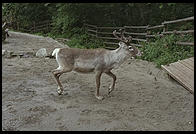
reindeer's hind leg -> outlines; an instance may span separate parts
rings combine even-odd
[[[63,87],[59,79],[59,77],[64,73],[72,71],[70,70],[72,69],[58,68],[53,70],[52,71],[52,72],[56,81],[58,85],[58,90],[57,91],[60,96],[63,92]]]

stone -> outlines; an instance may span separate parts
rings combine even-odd
[[[47,52],[45,48],[43,48],[39,49],[36,53],[36,57],[44,57],[48,56]]]
[[[2,56],[4,56],[7,52],[7,50],[2,50]]]
[[[2,56],[6,56],[4,57],[9,58],[13,57],[13,52],[11,51],[6,50],[2,50]]]

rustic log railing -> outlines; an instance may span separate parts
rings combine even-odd
[[[173,24],[184,22],[190,21],[194,21],[194,16],[190,17],[189,17],[181,19],[169,21],[165,21],[160,24],[162,25],[152,26],[147,28],[147,33],[152,33],[148,31],[152,30],[157,29],[161,30],[162,28],[162,32],[158,33],[159,34],[153,35],[147,34],[146,37],[148,41],[150,37],[151,38],[158,36],[163,36],[169,34],[194,34],[194,30],[189,30],[179,31],[175,30],[171,31],[167,31],[168,29],[168,25]],[[185,45],[194,46],[194,42],[183,42],[177,41],[176,44],[181,45]]]
[[[86,33],[91,36],[103,40],[105,44],[110,45],[114,45],[118,46],[118,40],[115,38],[114,37],[112,32],[115,30],[122,29],[126,30],[125,31],[125,36],[132,36],[132,44],[138,46],[142,46],[141,43],[141,42],[145,42],[149,41],[150,38],[153,38],[157,36],[162,36],[170,34],[194,34],[194,30],[189,30],[179,31],[175,30],[171,31],[168,31],[168,25],[170,24],[174,24],[182,22],[193,21],[194,21],[194,17],[187,17],[189,18],[177,19],[179,20],[165,21],[160,24],[161,25],[152,26],[146,25],[148,26],[131,26],[111,27],[99,27],[95,25],[89,24],[84,24],[84,26],[86,29]],[[34,21],[33,25],[26,28],[22,28],[19,24],[20,23],[14,24],[17,27],[16,30],[30,33],[34,33],[42,31],[46,31],[46,32],[50,30],[52,26],[52,22],[48,20],[37,23],[35,22]],[[195,44],[192,42],[183,42],[179,41],[175,43],[181,45],[188,45],[192,46]],[[160,31],[156,34],[152,34],[153,29],[154,30],[158,30]],[[132,31],[136,31],[137,29],[137,33]]]
[[[176,23],[181,22],[194,20],[194,16],[186,18],[170,21],[166,21],[162,23],[163,25],[168,24]]]
[[[151,38],[153,38],[157,36],[162,36],[170,34],[194,34],[194,30],[189,30],[179,31],[175,30],[171,31],[168,31],[168,25],[171,24],[179,23],[181,22],[194,21],[194,17],[187,17],[189,18],[185,18],[171,21],[165,21],[159,25],[153,26],[148,26],[150,25],[144,26],[131,26],[113,27],[99,27],[95,25],[89,24],[84,24],[84,26],[86,29],[86,33],[91,36],[104,40],[104,43],[108,45],[113,44],[111,45],[116,45],[118,44],[118,40],[117,39],[113,37],[113,33],[112,33],[114,30],[123,29],[125,30],[125,35],[128,36],[133,36],[132,40],[134,45],[138,46],[142,46],[141,43],[141,42],[145,42],[149,40]],[[183,42],[179,41],[175,43],[181,45],[188,45],[192,46],[195,44],[192,42]],[[160,31],[156,34],[151,34],[152,32],[152,30],[158,30]],[[142,32],[131,32],[137,29],[140,31]]]
[[[126,30],[124,34],[128,36],[129,35],[134,36],[135,37],[133,38],[132,39],[134,42],[131,44],[138,46],[142,46],[137,42],[144,42],[147,40],[145,39],[146,33],[142,32],[144,33],[139,33],[129,32],[129,29],[144,29],[144,30],[148,27],[146,26],[132,26],[116,27],[99,27],[94,25],[88,24],[84,24],[85,27],[88,35],[104,40],[104,44],[111,45],[119,46],[116,44],[118,44],[118,40],[114,37],[112,32],[115,30],[121,29],[125,29]],[[143,36],[143,38],[135,38],[136,37],[135,36]]]
[[[29,33],[36,33],[42,31],[49,31],[52,25],[52,22],[49,20],[44,20],[46,21],[38,22],[39,23],[33,22],[33,25],[29,26],[25,28],[23,28],[25,27],[20,25],[22,24],[16,23],[16,28],[13,28],[15,24],[11,24],[10,23],[9,28],[13,29],[12,28],[19,31],[23,31]]]

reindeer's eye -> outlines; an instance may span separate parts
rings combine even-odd
[[[134,49],[133,50],[132,46],[129,46],[129,51],[133,51]]]

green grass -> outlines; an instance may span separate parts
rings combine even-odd
[[[72,36],[69,34],[57,34],[53,32],[48,33],[44,34],[43,32],[38,32],[40,33],[33,33],[36,35],[41,35],[45,37],[50,37],[54,39],[59,38],[67,38],[71,40],[67,42],[66,41],[66,45],[70,46],[68,47],[79,48],[84,48],[88,49],[93,48],[104,48],[105,46],[102,40],[99,40],[95,38],[93,38],[89,36],[83,32],[80,32],[72,35]]]
[[[71,47],[80,48],[88,48],[86,49],[95,48],[101,48],[105,47],[105,46],[101,40],[98,40],[94,38],[93,40],[92,37],[87,36],[89,35],[83,34],[82,35],[78,35],[74,36],[70,39],[71,40],[67,42],[67,45]]]
[[[181,37],[183,36],[179,36],[172,34],[173,35],[168,35],[161,38],[160,37],[156,37],[154,41],[151,41],[147,43],[143,43],[143,47],[142,48],[143,54],[141,57],[141,59],[149,61],[156,63],[157,67],[160,68],[162,64],[163,65],[169,64],[186,58],[193,57],[194,55],[194,47],[192,46],[186,46],[178,45],[177,46],[176,41],[185,41],[194,42],[194,38],[192,36],[188,35]]]

